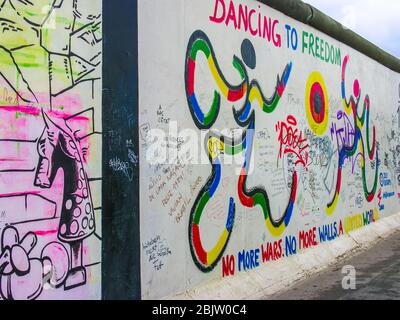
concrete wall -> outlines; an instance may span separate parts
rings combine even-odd
[[[2,299],[93,299],[101,297],[101,193],[102,158],[101,125],[102,109],[101,105],[102,19],[102,1],[60,0],[23,1],[5,0],[0,2],[0,131],[0,224],[1,244],[0,293]]]
[[[240,274],[298,254],[308,248],[321,245],[397,212],[400,196],[400,75],[346,45],[259,2],[247,0],[170,0],[154,2],[138,1],[139,69],[140,208],[141,268],[142,298],[161,298],[216,279],[234,277]],[[121,169],[128,177],[130,171]]]

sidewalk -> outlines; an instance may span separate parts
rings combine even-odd
[[[379,249],[380,245],[387,249],[386,255],[390,256],[392,248],[400,248],[400,213],[388,216],[362,228],[352,231],[330,242],[322,243],[315,247],[304,250],[297,254],[271,263],[258,269],[247,272],[231,277],[214,280],[176,295],[166,297],[167,300],[183,299],[196,300],[200,299],[209,300],[227,299],[231,300],[290,299],[289,295],[284,297],[282,293],[291,288],[295,288],[301,283],[305,283],[319,275],[336,274],[335,280],[340,279],[339,286],[343,277],[340,272],[342,267],[337,267],[352,263],[347,262],[363,253],[378,255],[384,249]],[[298,295],[294,295],[292,299],[304,299],[302,291],[293,289],[293,291],[299,291]],[[369,263],[379,263],[378,257],[374,256],[370,258],[366,258]],[[326,284],[328,288],[330,282],[332,286],[337,282],[332,280]],[[389,240],[396,236],[399,238],[398,242]],[[357,281],[362,281],[361,272]],[[313,283],[311,293],[316,290]],[[393,242],[394,247],[386,245]],[[356,269],[356,274],[359,266],[353,265]],[[391,266],[396,270],[396,265]],[[337,269],[336,273],[331,271]],[[393,257],[393,262],[397,261]],[[313,299],[318,299],[318,295]]]
[[[388,238],[379,240],[374,246],[352,257],[347,258],[333,266],[330,267],[321,273],[299,283],[285,292],[277,294],[271,297],[266,297],[267,300],[338,300],[372,300],[376,299],[385,300],[400,300],[400,231],[397,231]],[[343,266],[353,266],[356,271],[356,289],[343,289],[342,284],[343,277],[348,273],[342,273]]]

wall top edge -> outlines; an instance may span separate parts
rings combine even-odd
[[[256,0],[298,21],[313,27],[326,34],[362,53],[381,64],[394,71],[400,74],[400,60],[359,35],[353,31],[349,29],[311,5],[307,4],[300,0]]]

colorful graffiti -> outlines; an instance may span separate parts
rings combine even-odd
[[[225,78],[220,69],[211,42],[203,31],[195,31],[189,41],[187,52],[185,75],[187,100],[192,117],[198,129],[210,129],[217,119],[220,107],[221,93],[229,102],[235,102],[245,97],[244,106],[239,110],[234,110],[235,121],[245,130],[240,142],[236,142],[231,138],[224,136],[217,137],[213,136],[208,137],[208,146],[217,145],[217,152],[212,151],[216,148],[208,148],[209,159],[212,165],[212,173],[194,203],[189,220],[189,239],[192,256],[199,269],[205,272],[211,271],[220,260],[227,245],[233,227],[235,212],[235,205],[233,197],[229,198],[229,209],[227,214],[226,225],[213,249],[207,252],[202,245],[199,225],[203,211],[207,203],[213,196],[219,185],[221,174],[221,164],[218,157],[220,153],[233,154],[244,153],[243,166],[238,181],[238,195],[242,205],[250,208],[260,206],[263,212],[266,226],[270,232],[276,235],[281,234],[289,223],[291,217],[297,189],[297,172],[293,173],[292,188],[287,207],[281,218],[277,221],[272,218],[268,195],[264,188],[258,188],[248,189],[246,183],[250,162],[253,143],[253,137],[256,121],[253,106],[256,101],[264,113],[272,113],[277,107],[289,79],[293,64],[288,64],[278,80],[273,96],[269,99],[265,98],[260,86],[256,80],[249,81],[245,65],[252,69],[256,66],[255,51],[250,41],[246,39],[242,44],[243,61],[234,55],[232,64],[241,76],[242,82],[237,85],[231,85]],[[214,99],[209,111],[205,114],[196,97],[194,84],[195,80],[196,60],[199,53],[203,54],[208,62],[209,69],[220,91],[214,91]]]
[[[93,1],[89,4],[81,0],[41,1],[26,1],[4,0],[0,5],[0,93],[0,154],[0,228],[1,232],[0,271],[0,292],[2,299],[88,299],[100,297],[100,263],[101,233],[95,222],[101,215],[101,56],[102,52],[101,1]]]
[[[309,163],[309,152],[308,154],[309,145],[306,138],[303,136],[303,132],[299,131],[297,127],[297,121],[295,117],[291,115],[288,115],[286,122],[278,122],[276,126],[276,130],[278,133],[278,140],[280,144],[279,154],[279,158],[281,158],[286,154],[290,154],[294,155],[295,159],[295,165],[300,164],[308,170],[307,167]]]
[[[352,143],[344,143],[339,152],[339,156],[337,173],[335,194],[333,198],[328,204],[326,208],[327,215],[332,215],[336,207],[338,202],[342,179],[342,170],[346,159],[354,156],[359,149],[359,151],[361,158],[362,180],[365,199],[370,203],[374,198],[377,190],[378,178],[378,169],[379,165],[378,150],[376,140],[376,134],[375,125],[373,128],[372,147],[370,141],[370,99],[368,95],[365,96],[364,101],[362,114],[360,118],[358,108],[361,101],[361,92],[359,82],[356,78],[353,83],[353,96],[352,94],[348,100],[346,97],[345,76],[347,64],[348,64],[350,57],[347,55],[344,59],[342,66],[342,80],[341,78],[342,100],[346,114],[352,116],[354,132],[354,137]],[[373,184],[371,189],[368,189],[366,175],[366,151],[370,161],[375,161],[375,172]],[[366,131],[366,146],[363,133],[364,124]]]
[[[323,76],[319,72],[315,71],[309,77],[306,87],[305,102],[306,110],[306,114],[309,126],[314,133],[318,136],[323,136],[325,133],[328,126],[329,116],[328,94]]]
[[[185,0],[184,11],[163,3],[157,8],[144,1],[140,2],[139,40],[139,87],[140,179],[146,183],[140,191],[140,224],[142,243],[141,279],[142,296],[146,298],[161,298],[191,289],[208,281],[213,281],[263,267],[269,268],[273,261],[284,260],[323,243],[329,242],[396,212],[400,201],[400,138],[399,79],[397,74],[342,43],[259,2],[218,0],[210,1]],[[160,250],[152,241],[158,238],[166,246]],[[176,273],[182,275],[183,281],[176,282]]]
[[[260,105],[264,113],[272,113],[278,105],[290,76],[293,64],[288,64],[277,84],[274,95],[269,99],[265,98],[257,81],[249,79],[246,66],[253,70],[256,66],[256,54],[251,42],[247,39],[241,44],[242,60],[234,55],[232,64],[240,76],[241,82],[235,85],[230,84],[225,78],[219,66],[211,42],[203,31],[197,31],[192,34],[188,44],[185,75],[187,100],[192,117],[197,127],[202,130],[210,129],[216,121],[220,112],[221,96],[229,102],[236,102],[244,98],[244,105],[238,110],[234,108],[233,113],[234,120],[245,130],[238,142],[232,137],[210,133],[206,138],[207,152],[212,168],[212,173],[195,201],[189,219],[189,240],[192,256],[198,268],[205,272],[211,271],[222,257],[229,240],[234,225],[236,204],[233,197],[228,197],[229,206],[225,226],[213,248],[208,252],[202,244],[200,226],[201,218],[207,204],[214,195],[220,183],[222,166],[220,158],[221,154],[234,155],[243,154],[243,166],[238,181],[238,195],[241,205],[250,208],[258,206],[263,210],[266,227],[273,236],[281,235],[290,222],[295,202],[298,185],[298,174],[296,168],[292,173],[291,189],[288,205],[280,220],[276,221],[272,218],[268,194],[264,188],[254,188],[249,190],[246,184],[251,158],[253,142],[253,133],[256,127],[256,118],[253,107],[254,103]],[[360,90],[358,80],[354,81],[353,96],[347,101],[345,86],[345,71],[350,56],[346,56],[343,62],[342,73],[342,95],[345,112],[339,111],[338,120],[346,119],[344,128],[338,128],[338,124],[332,124],[331,137],[337,143],[338,161],[335,194],[332,200],[327,206],[326,211],[328,215],[332,215],[336,207],[340,191],[343,165],[346,159],[351,159],[357,154],[361,159],[364,196],[369,203],[373,200],[376,192],[379,160],[374,126],[373,130],[372,147],[370,143],[369,126],[370,102],[368,95],[365,97],[363,113],[359,117]],[[326,86],[322,75],[318,72],[313,72],[309,77],[306,87],[306,113],[309,127],[316,136],[324,136],[329,122],[329,103]],[[279,121],[275,128],[278,134],[279,147],[279,159],[288,154],[294,155],[294,166],[301,165],[307,170],[310,163],[307,137],[297,128],[298,122],[293,115],[288,115],[286,121]],[[200,106],[196,94],[195,86],[196,60],[201,53],[207,60],[209,69],[219,90],[214,90],[214,99],[208,112],[203,112],[204,108]],[[375,178],[372,189],[368,190],[366,176],[365,142],[362,132],[365,125],[366,131],[366,143],[369,159],[375,162]],[[353,116],[355,126],[353,128],[348,115]],[[354,172],[356,156],[352,167]]]

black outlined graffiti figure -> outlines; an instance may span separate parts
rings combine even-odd
[[[256,119],[254,105],[259,105],[264,113],[272,113],[278,105],[289,79],[292,67],[292,63],[287,64],[280,78],[278,75],[275,90],[271,98],[265,97],[257,80],[250,81],[246,70],[246,66],[253,70],[256,66],[256,57],[254,47],[248,39],[244,40],[241,47],[242,60],[234,55],[232,64],[241,77],[241,82],[237,85],[230,84],[225,78],[218,64],[211,42],[205,33],[199,30],[193,33],[189,40],[185,63],[185,73],[186,93],[189,109],[195,124],[201,130],[210,129],[216,121],[220,110],[221,95],[231,103],[237,102],[244,98],[244,106],[238,110],[233,109],[233,117],[237,124],[242,128],[244,133],[239,141],[223,136],[209,135],[206,143],[209,160],[212,166],[212,172],[206,183],[198,195],[192,208],[189,220],[189,241],[192,258],[197,267],[204,272],[210,272],[220,261],[230,238],[233,228],[236,204],[232,196],[228,197],[229,208],[227,214],[226,224],[222,230],[214,246],[208,250],[203,245],[200,228],[201,218],[207,204],[214,196],[220,184],[222,168],[220,154],[234,155],[243,154],[243,165],[238,180],[238,197],[242,205],[249,208],[258,207],[262,209],[266,227],[273,236],[280,236],[291,220],[297,189],[297,171],[293,172],[290,195],[287,206],[280,219],[274,218],[271,213],[269,197],[265,188],[261,186],[248,188],[247,181],[250,165]],[[214,90],[214,97],[211,107],[202,109],[195,88],[196,60],[200,55],[204,55],[218,90]]]
[[[58,238],[65,243],[69,243],[71,250],[71,268],[65,283],[65,288],[70,289],[86,283],[86,271],[82,264],[82,241],[94,233],[95,229],[95,224],[93,206],[89,184],[84,165],[84,159],[80,145],[74,134],[65,121],[57,123],[51,119],[47,114],[43,112],[43,117],[45,124],[45,128],[38,142],[39,163],[38,165],[34,185],[43,188],[50,188],[59,169],[62,169],[64,173],[64,187],[61,214],[58,232]]]
[[[8,300],[32,300],[39,297],[47,283],[56,289],[63,284],[68,274],[69,256],[66,248],[60,242],[52,242],[47,244],[42,250],[41,255],[36,258],[32,252],[36,249],[38,242],[38,236],[33,232],[28,232],[22,237],[17,229],[12,226],[8,226],[2,230],[1,239],[0,264],[0,294],[3,299]]]

